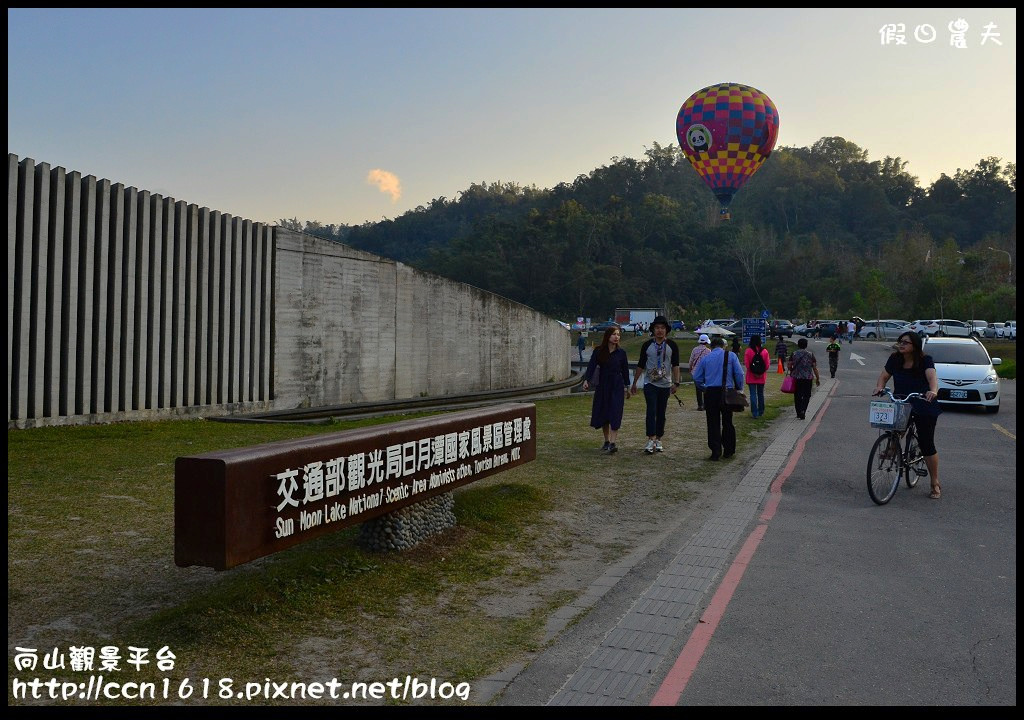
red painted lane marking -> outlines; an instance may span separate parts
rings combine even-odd
[[[745,541],[687,642],[650,703],[651,706],[675,706],[679,700],[709,644],[718,625],[748,565],[767,530],[767,523],[774,515],[780,503],[782,486],[798,463],[808,440],[814,435],[820,424],[820,419],[828,409],[837,384],[835,382],[828,398],[813,420],[807,431],[798,441],[792,455],[784,468],[771,484],[769,490],[770,495],[764,511],[759,518],[759,522]]]
[[[672,706],[676,705],[705,651],[747,566],[768,526],[760,523],[748,537],[726,574],[707,608],[673,666],[650,703],[651,706]]]

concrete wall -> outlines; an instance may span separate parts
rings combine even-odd
[[[571,358],[567,331],[555,320],[511,300],[327,240],[276,227],[277,251],[275,278],[277,289],[276,316],[275,405],[277,409],[457,394],[471,391],[514,388],[568,377]]]
[[[332,242],[239,218],[156,194],[9,154],[8,199],[8,428],[234,413],[502,389],[567,377],[571,352],[566,332],[554,319],[501,297]]]

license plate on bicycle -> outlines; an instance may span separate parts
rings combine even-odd
[[[966,399],[968,395],[967,390],[950,390],[950,399]]]
[[[876,402],[870,402],[869,413],[869,421],[872,427],[891,427],[895,424],[896,418],[896,407],[894,403],[890,402]]]

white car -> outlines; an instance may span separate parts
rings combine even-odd
[[[869,339],[879,339],[886,340],[898,338],[901,334],[909,329],[909,321],[897,319],[882,319],[880,320],[870,321],[866,322],[858,333],[858,337]]]
[[[698,334],[702,333],[704,327],[711,326],[716,326],[724,328],[727,328],[734,323],[737,322],[735,318],[721,318],[719,319],[709,319],[702,322],[698,328],[694,332]]]
[[[1007,339],[1016,339],[1016,321],[1006,321],[1003,325],[1003,327],[997,330],[996,337]]]
[[[995,322],[988,325],[982,332],[983,336],[986,338],[997,338],[1001,336],[1002,329],[1005,327],[1005,323]]]
[[[994,366],[1001,364],[1001,358],[992,358],[980,340],[972,338],[926,337],[923,344],[923,351],[934,361],[938,384],[938,402],[947,405],[964,405],[984,407],[988,413],[998,413],[1000,405],[1000,382]]]
[[[912,330],[922,336],[932,336],[970,337],[981,338],[981,332],[969,324],[962,321],[950,319],[939,319],[935,320],[917,320],[909,326]]]

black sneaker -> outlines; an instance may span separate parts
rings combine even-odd
[[[607,441],[605,441],[601,449],[602,452],[606,452],[609,451],[611,443]]]
[[[608,454],[613,454],[617,452],[617,447],[615,443],[611,443],[608,448]]]

